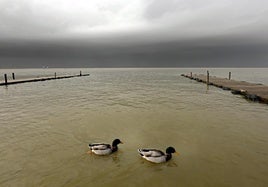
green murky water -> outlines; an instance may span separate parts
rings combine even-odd
[[[229,92],[181,77],[180,73],[196,72],[205,73],[205,69],[82,69],[86,73],[90,73],[91,77],[85,77],[15,85],[0,88],[0,186],[135,186],[233,186],[268,186],[268,106],[264,104],[253,103]],[[230,70],[234,79],[258,82],[268,85],[268,69],[211,69],[211,74],[227,77]],[[162,164],[152,164],[140,158],[136,149],[144,147],[158,148],[164,150],[168,146],[174,146],[181,156],[174,156],[169,162]],[[95,142],[105,142],[110,143],[115,138],[120,138],[125,144],[119,146],[119,151],[111,156],[103,157],[85,154],[88,150],[88,143]],[[0,73],[15,71],[18,78],[23,78],[44,75],[53,75],[55,71],[59,74],[78,73],[80,69],[53,69],[27,70],[0,70]]]

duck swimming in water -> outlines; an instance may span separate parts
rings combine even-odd
[[[166,150],[166,154],[160,150],[154,149],[138,149],[138,151],[143,158],[151,162],[156,163],[161,163],[166,162],[172,158],[172,153],[176,153],[178,154],[174,148],[172,147],[168,147]]]
[[[96,154],[97,155],[108,155],[112,153],[117,151],[118,149],[117,145],[121,143],[122,144],[123,144],[119,139],[115,139],[112,143],[112,145],[103,143],[95,143],[89,144],[90,151],[87,152],[90,153],[92,152]]]

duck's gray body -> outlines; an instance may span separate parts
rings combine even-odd
[[[178,154],[174,148],[173,147],[169,147],[166,149],[166,153],[163,152],[159,150],[155,149],[138,149],[138,151],[143,158],[151,162],[158,163],[162,163],[167,161],[171,159],[172,157],[172,153],[176,153]]]
[[[121,143],[122,143],[119,139],[115,139],[112,143],[112,145],[104,143],[93,143],[89,144],[89,147],[91,151],[92,152],[98,155],[108,155],[118,150],[118,149],[117,145]]]
[[[103,143],[91,143],[93,144],[89,144],[89,147],[92,152],[98,155],[107,155],[112,153],[113,151],[111,145]]]
[[[156,149],[138,149],[138,151],[143,158],[151,162],[158,163],[166,162],[168,158],[168,155],[167,155],[161,151]]]

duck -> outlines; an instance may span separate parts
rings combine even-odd
[[[165,153],[160,150],[147,148],[143,149],[138,149],[140,156],[148,161],[155,163],[163,163],[169,161],[172,157],[172,153],[176,153],[178,155],[180,154],[176,152],[175,148],[171,147],[169,147],[166,149],[166,153]]]
[[[117,151],[118,149],[117,145],[119,144],[123,144],[123,142],[119,139],[115,139],[112,143],[112,145],[104,143],[93,143],[89,144],[90,151],[86,152],[89,153],[93,153],[97,155],[108,155]]]

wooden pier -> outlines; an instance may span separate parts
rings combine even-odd
[[[7,80],[7,76],[5,73],[4,78],[5,78],[4,82],[0,82],[0,86],[5,86],[15,84],[27,83],[32,82],[47,81],[49,80],[64,79],[77,77],[88,76],[91,74],[82,74],[80,71],[80,74],[76,75],[57,76],[55,72],[55,75],[52,77],[43,77],[37,78],[21,79],[15,80],[15,76],[16,75],[12,74],[13,78],[13,80]]]
[[[239,94],[243,96],[247,99],[254,101],[268,104],[268,86],[261,84],[250,83],[243,81],[241,81],[231,80],[231,73],[229,73],[229,79],[225,78],[221,78],[213,76],[209,76],[209,72],[207,70],[207,75],[201,74],[198,75],[194,74],[193,76],[192,72],[190,75],[182,74],[181,76],[194,80],[205,83],[208,85],[212,85],[223,89],[224,90],[229,90],[234,94]]]

